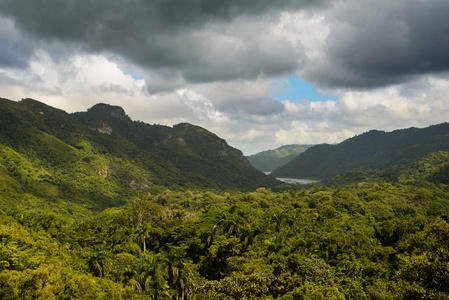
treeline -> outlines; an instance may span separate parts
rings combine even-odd
[[[157,194],[141,193],[124,206],[91,213],[83,218],[74,218],[64,210],[33,209],[28,211],[11,209],[0,212],[0,299],[7,299],[149,299],[428,299],[447,299],[449,295],[449,190],[446,185],[420,181],[407,184],[394,183],[370,184],[348,188],[313,187],[276,193],[263,189],[248,193],[221,193],[165,190]]]

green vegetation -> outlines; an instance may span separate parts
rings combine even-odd
[[[429,154],[411,164],[395,166],[384,170],[364,170],[352,171],[345,174],[335,176],[326,184],[333,186],[346,186],[355,184],[377,183],[381,183],[385,182],[407,184],[418,180],[423,181],[427,181],[435,183],[449,184],[449,152],[438,152]]]
[[[250,189],[258,183],[267,182],[248,179],[243,185],[246,191],[239,191],[237,181],[259,171],[244,168],[245,162],[238,151],[227,146],[224,141],[203,129],[189,124],[180,124],[172,128],[132,122],[119,107],[99,106],[99,115],[79,114],[75,117],[32,100],[16,103],[1,99],[0,141],[0,299],[337,299],[448,299],[449,291],[449,152],[432,153],[408,165],[400,165],[384,170],[363,170],[335,177],[325,186],[313,186],[293,189],[274,192],[265,187]],[[213,171],[221,174],[204,176]],[[218,183],[222,176],[226,184]]]
[[[77,202],[102,207],[113,206],[132,196],[139,190],[150,190],[159,186],[178,188],[191,188],[195,187],[236,190],[252,190],[262,186],[269,188],[277,186],[280,182],[258,171],[248,163],[240,151],[231,147],[222,139],[202,128],[188,124],[180,124],[172,127],[153,125],[132,121],[120,107],[98,104],[86,112],[71,115],[34,100],[26,99],[19,102],[0,99],[0,148],[5,168],[4,180],[15,180],[17,188],[26,190],[36,196],[65,199],[70,198]],[[54,191],[49,195],[39,194],[38,190],[45,191],[51,185]]]
[[[270,172],[284,165],[292,160],[301,153],[302,153],[314,145],[285,145],[273,150],[269,150],[258,153],[253,155],[247,156],[248,161],[257,169],[264,172]]]
[[[358,188],[337,188],[319,187],[275,193],[262,189],[247,193],[221,193],[165,190],[157,194],[142,193],[132,198],[126,205],[76,217],[43,209],[22,210],[10,209],[0,213],[0,299],[44,298],[123,299],[413,299],[447,299],[449,287],[449,245],[449,190],[447,186],[416,180],[407,184],[365,184]]]
[[[273,187],[279,184],[279,182],[263,174],[251,166],[240,151],[227,145],[226,141],[203,128],[185,123],[181,123],[172,127],[157,125],[151,125],[140,122],[134,122],[126,116],[122,108],[103,104],[97,104],[86,112],[72,115],[76,119],[82,121],[84,125],[97,130],[103,131],[108,129],[112,131],[111,135],[117,134],[143,151],[154,155],[153,160],[163,161],[178,170],[178,182],[183,186],[189,186],[186,180],[191,181],[193,185],[206,187],[223,188],[234,188],[250,190],[260,186]]]
[[[285,165],[273,171],[272,176],[277,177],[304,178],[323,180],[328,180],[334,176],[354,170],[366,169],[368,170],[373,169],[380,170],[398,165],[410,163],[430,153],[441,151],[449,151],[449,123],[445,123],[421,129],[413,128],[393,131],[388,133],[380,131],[373,130],[358,136],[348,139],[337,145],[318,145],[310,148]]]

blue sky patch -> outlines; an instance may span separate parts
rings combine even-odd
[[[136,74],[132,72],[126,71],[122,72],[126,75],[130,75],[133,79],[137,80],[141,80],[144,79],[144,76],[140,74]]]
[[[334,96],[327,96],[316,92],[316,83],[306,83],[303,79],[299,79],[295,74],[284,79],[277,80],[271,84],[271,90],[270,97],[276,99],[280,101],[286,100],[290,100],[291,102],[295,102],[302,99],[307,99],[313,102],[318,101],[322,101],[331,100],[335,101],[339,99]]]

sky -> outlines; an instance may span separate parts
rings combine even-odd
[[[204,127],[248,155],[287,144],[337,143],[358,134],[374,129],[389,131],[402,128],[427,126],[449,121],[449,3],[445,0],[244,0],[25,0],[0,0],[0,97],[15,100],[29,97],[69,112],[84,111],[99,102],[122,106],[131,118],[151,124],[173,125],[184,121]]]

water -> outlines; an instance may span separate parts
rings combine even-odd
[[[293,184],[309,184],[319,182],[319,180],[302,179],[296,178],[275,178],[286,183]],[[267,175],[268,175],[272,172],[263,172]]]
[[[284,182],[291,184],[309,184],[319,182],[319,180],[302,179],[290,178],[275,178],[277,179]]]

